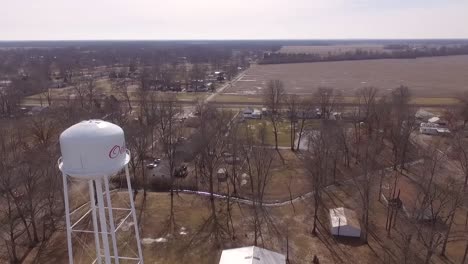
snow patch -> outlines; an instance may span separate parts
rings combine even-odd
[[[164,243],[168,241],[167,238],[161,237],[159,238],[154,239],[152,238],[143,238],[141,242],[142,244],[147,245],[155,243]]]

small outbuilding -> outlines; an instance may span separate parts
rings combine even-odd
[[[228,174],[226,168],[219,168],[217,172],[218,181],[223,182],[227,180]]]
[[[331,231],[332,235],[350,237],[360,237],[361,233],[361,229],[359,221],[356,213],[352,210],[342,207],[331,209],[329,211],[330,219],[330,223]]]
[[[286,264],[286,259],[285,255],[268,250],[258,247],[253,246],[249,247],[245,247],[223,250],[219,264]]]

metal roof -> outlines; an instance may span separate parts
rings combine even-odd
[[[238,248],[223,250],[219,264],[286,264],[286,257],[283,255],[272,251],[257,247],[252,246],[250,247],[246,247]]]
[[[344,226],[348,225],[358,229],[360,229],[360,226],[359,221],[355,212],[349,209],[341,207],[337,208],[331,209],[329,211],[330,215],[330,219],[332,227]]]

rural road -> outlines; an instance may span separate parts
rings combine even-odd
[[[264,104],[260,101],[245,101],[237,99],[230,101],[223,101],[221,102],[213,101],[214,97],[222,91],[217,92],[212,94],[205,99],[205,102],[206,102],[220,108],[224,107],[231,108],[237,107],[242,108],[248,106],[255,106],[260,107]],[[442,108],[453,107],[453,104],[411,104],[411,106],[417,107],[438,108]],[[20,105],[26,107],[41,106],[39,99],[33,99],[29,98],[27,101],[23,101]],[[186,100],[184,101],[182,100],[178,102],[182,105],[194,106],[197,102],[195,101]],[[342,107],[355,107],[359,105],[355,103],[341,103],[335,105]],[[51,102],[60,102],[64,103],[68,102],[68,99],[60,98],[54,98]],[[131,100],[131,104],[134,105],[140,102],[137,100]],[[228,86],[224,86],[223,92],[229,85]],[[43,103],[44,106],[48,104]]]
[[[226,89],[231,86],[245,76],[245,71],[244,71],[240,73],[231,81],[226,83],[214,93],[209,96],[205,99],[205,103],[208,103],[214,99],[217,95],[221,93]]]

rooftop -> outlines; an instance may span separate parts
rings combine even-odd
[[[252,246],[250,247],[246,247],[238,248],[223,250],[219,264],[286,264],[286,259],[284,255],[268,250],[258,247]]]
[[[341,207],[337,207],[339,208],[330,209],[330,216],[332,227],[344,226],[348,225],[353,227],[360,228],[359,220],[358,219],[356,213],[352,210],[345,208]]]

